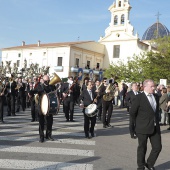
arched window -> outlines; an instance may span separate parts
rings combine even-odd
[[[121,7],[121,1],[119,1],[119,7]]]
[[[117,25],[118,23],[118,18],[117,14],[114,18],[114,25]]]
[[[125,18],[124,14],[122,14],[121,17],[121,24],[124,24]]]

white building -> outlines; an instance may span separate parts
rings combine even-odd
[[[145,52],[151,49],[150,45],[147,44],[139,40],[138,34],[134,35],[134,29],[130,22],[129,14],[131,9],[130,5],[129,0],[117,0],[108,8],[111,13],[111,21],[108,28],[106,28],[104,37],[100,37],[99,42],[89,41],[75,42],[57,43],[53,43],[43,44],[39,40],[37,44],[26,44],[24,41],[21,46],[6,48],[2,49],[2,61],[7,61],[11,60],[13,64],[17,62],[18,67],[22,68],[24,63],[24,59],[27,59],[28,67],[32,63],[38,63],[40,67],[43,66],[50,66],[50,73],[56,72],[61,78],[71,75],[75,76],[81,67],[85,77],[89,74],[89,68],[92,69],[93,75],[96,75],[95,79],[102,73],[102,69],[107,68],[112,62],[116,62],[121,59],[123,61],[127,62],[128,58],[130,58],[141,53]]]

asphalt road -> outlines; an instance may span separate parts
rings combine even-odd
[[[115,127],[104,129],[101,122],[97,121],[95,129],[95,137],[87,140],[84,136],[83,127],[83,115],[81,109],[76,106],[74,118],[76,122],[66,122],[61,107],[59,114],[54,116],[53,133],[54,141],[46,141],[43,143],[39,143],[38,126],[38,122],[31,122],[31,115],[29,107],[24,113],[23,111],[19,112],[16,116],[4,117],[5,124],[0,124],[0,169],[22,169],[53,170],[125,170],[137,170],[136,157],[137,139],[131,139],[129,133],[128,126],[129,116],[126,112],[126,109],[118,109],[114,108],[111,121],[111,124]],[[161,126],[162,134],[162,140],[163,148],[155,166],[157,170],[170,170],[170,131],[166,130],[168,126]],[[150,144],[148,143],[148,156],[150,149]]]

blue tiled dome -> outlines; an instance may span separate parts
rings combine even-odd
[[[158,37],[162,37],[170,35],[170,33],[166,26],[158,22],[159,23],[155,23],[146,30],[142,38],[142,40],[149,40],[154,39]]]

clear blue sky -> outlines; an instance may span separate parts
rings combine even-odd
[[[91,40],[98,41],[100,36],[104,36],[105,29],[108,27],[111,18],[110,11],[108,11],[109,6],[115,1],[113,0],[0,0],[0,48],[2,48],[21,45],[22,41],[24,41],[28,44],[36,43],[39,39],[41,43],[60,42],[77,41],[79,36],[79,41],[87,40]],[[140,38],[141,38],[146,29],[154,23],[155,23],[157,19],[155,15],[160,11],[160,22],[165,25],[170,29],[170,0],[129,0],[132,7],[130,14],[131,23],[139,34]]]

